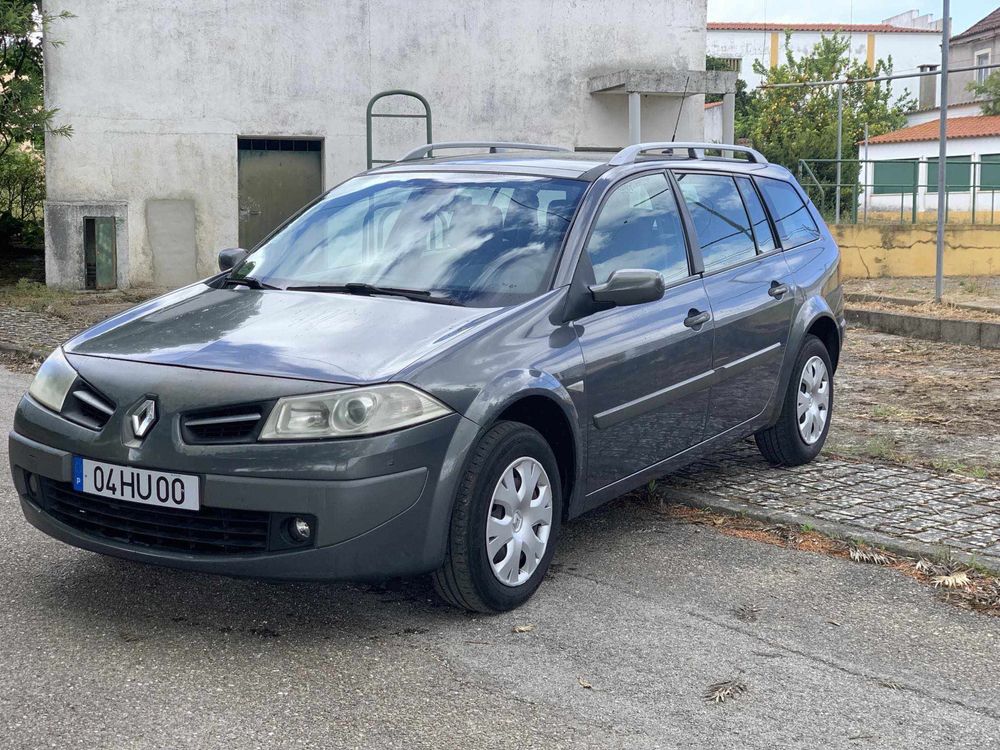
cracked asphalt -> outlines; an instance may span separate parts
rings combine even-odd
[[[3,452],[0,465],[0,745],[9,750],[44,748],[482,748],[982,748],[1000,746],[1000,620],[942,603],[934,591],[889,570],[723,536],[709,528],[670,521],[649,504],[625,498],[566,526],[553,571],[534,600],[517,612],[492,617],[470,616],[439,604],[424,579],[373,586],[265,583],[181,573],[113,560],[60,544],[29,527],[21,516]],[[0,370],[0,427],[9,430],[13,409],[30,378]],[[709,684],[741,678],[748,692],[719,706],[701,700]],[[755,622],[741,621],[732,610],[751,603],[760,608]],[[529,624],[531,632],[513,633],[513,626]]]

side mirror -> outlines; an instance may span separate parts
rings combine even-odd
[[[622,269],[613,272],[606,283],[589,286],[594,303],[609,306],[625,306],[641,304],[658,300],[664,296],[665,284],[662,276],[658,271],[645,269]]]
[[[218,264],[220,271],[228,271],[241,262],[248,255],[248,251],[241,248],[228,248],[220,251],[218,257]]]

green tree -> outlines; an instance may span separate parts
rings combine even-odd
[[[42,39],[54,21],[71,17],[67,12],[53,14],[43,10],[40,2],[29,0],[0,0],[0,249],[16,244],[37,244],[40,236],[41,204],[44,197],[44,165],[42,155],[45,135],[68,136],[73,132],[69,125],[53,126],[56,110],[45,107],[43,84],[43,52]]]
[[[974,94],[977,98],[981,98],[981,103],[983,114],[990,116],[996,116],[1000,115],[1000,71],[996,71],[989,75],[981,84],[974,81],[968,84],[967,90]]]
[[[803,178],[803,184],[824,212],[832,212],[834,203],[837,139],[837,85],[766,88],[770,84],[798,83],[847,80],[843,87],[843,159],[857,159],[856,144],[863,139],[866,123],[871,137],[906,126],[905,113],[915,108],[916,101],[907,94],[893,98],[890,82],[860,82],[856,79],[892,74],[892,59],[878,60],[873,67],[851,58],[849,38],[837,34],[822,37],[809,54],[796,59],[791,50],[790,34],[786,34],[784,64],[769,69],[755,60],[754,71],[763,77],[762,87],[755,91],[737,127],[738,134],[749,139],[770,160],[798,172],[800,160],[808,160],[824,190],[824,200],[819,199],[819,190],[811,179]],[[842,163],[842,186],[842,206],[845,211],[851,209],[860,168],[856,160]]]

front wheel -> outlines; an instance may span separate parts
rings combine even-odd
[[[561,487],[557,463],[549,445],[537,431],[521,423],[500,422],[484,434],[475,448],[458,491],[453,511],[445,563],[433,576],[435,589],[444,600],[456,606],[479,612],[500,612],[515,608],[530,598],[544,577],[554,552],[562,511]]]
[[[816,336],[808,335],[797,357],[778,421],[775,425],[755,434],[756,444],[763,455],[772,465],[795,466],[809,462],[820,453],[829,431],[833,409],[833,369],[829,353],[822,341]]]

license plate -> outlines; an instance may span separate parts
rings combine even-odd
[[[199,510],[199,482],[197,476],[155,471],[106,463],[74,456],[73,467],[73,486],[78,491],[130,502],[195,511]]]

